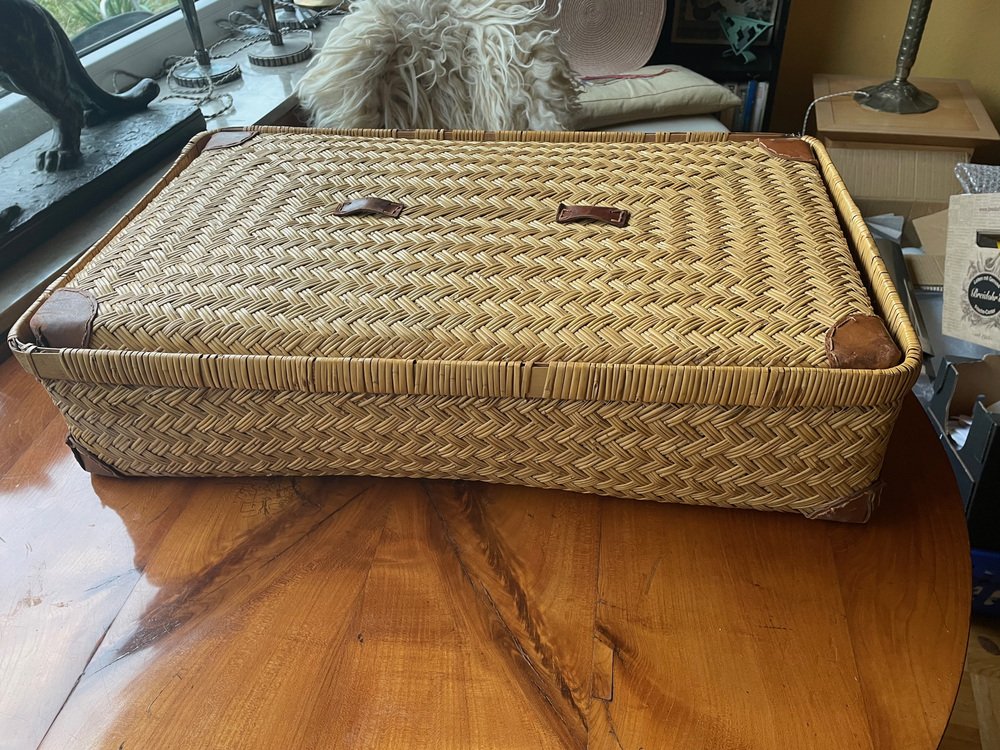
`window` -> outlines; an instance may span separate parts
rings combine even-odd
[[[35,0],[53,15],[73,42],[74,48],[79,52],[88,50],[150,21],[158,14],[177,8],[175,0]]]
[[[102,8],[110,15],[115,7],[139,5],[148,9],[159,8],[152,16],[95,44],[91,44],[80,58],[95,82],[109,90],[113,90],[114,71],[124,70],[139,76],[156,76],[161,70],[165,59],[171,56],[191,54],[193,45],[175,0],[40,0],[48,9],[61,8],[68,22],[56,16],[60,23],[81,23],[93,16],[93,7]],[[16,95],[0,96],[0,156],[15,150],[50,129],[51,123],[47,115],[23,97]],[[198,14],[206,45],[210,45],[227,35],[216,22],[226,19],[230,11],[239,9],[245,0],[198,0]]]
[[[34,0],[53,16],[66,33],[78,55],[83,55],[132,32],[177,8],[175,0]],[[0,97],[10,93],[0,86]]]

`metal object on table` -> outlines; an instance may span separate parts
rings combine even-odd
[[[930,94],[919,89],[907,80],[915,60],[931,4],[931,0],[911,0],[908,16],[898,54],[895,76],[889,81],[862,89],[865,94],[856,94],[854,98],[863,107],[877,111],[900,114],[913,114],[931,111],[938,106],[938,100]]]
[[[248,58],[251,64],[260,66],[273,67],[288,65],[300,62],[311,56],[311,40],[303,38],[285,39],[282,34],[276,16],[273,0],[262,0],[263,13],[268,29],[268,39],[259,41],[248,48]]]
[[[22,214],[22,208],[16,204],[12,204],[0,210],[0,234],[8,231]]]
[[[241,77],[241,70],[238,64],[211,57],[205,46],[198,19],[194,0],[178,0],[190,36],[194,47],[194,62],[178,66],[170,74],[179,85],[190,88],[204,88],[211,84],[222,84]]]
[[[316,11],[305,8],[289,2],[275,2],[275,12],[278,24],[282,30],[291,29],[314,29],[320,25],[320,16]]]
[[[346,14],[348,9],[349,3],[345,0],[292,0],[296,8],[311,9],[318,12],[323,10],[327,13]]]

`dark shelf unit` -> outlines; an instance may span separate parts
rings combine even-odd
[[[741,83],[752,79],[769,84],[763,119],[762,130],[769,130],[791,0],[776,0],[777,5],[773,33],[769,44],[751,47],[757,59],[747,64],[732,56],[722,56],[728,47],[722,44],[671,42],[673,19],[680,3],[689,0],[669,0],[665,23],[658,43],[649,64],[675,64],[685,67],[720,83],[736,82]],[[702,0],[698,0],[698,4],[703,7],[710,5]]]

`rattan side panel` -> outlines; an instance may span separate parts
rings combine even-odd
[[[801,512],[812,515],[875,482],[899,403],[873,407],[792,407],[772,408],[399,395],[331,394],[115,386],[109,388],[65,381],[50,381],[46,386],[67,418],[72,436],[83,446],[124,474],[209,476],[350,474],[464,479],[519,484],[642,499]]]

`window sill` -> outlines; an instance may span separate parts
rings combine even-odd
[[[6,333],[46,287],[118,222],[164,174],[172,162],[172,157],[150,169],[141,177],[126,185],[33,250],[30,254],[4,271],[0,283],[0,328]],[[272,123],[286,115],[295,107],[294,86],[306,69],[308,62],[280,68],[260,68],[249,64],[244,50],[233,56],[242,69],[243,78],[219,89],[233,97],[234,107],[224,115],[208,121],[210,129]],[[325,18],[320,28],[313,31],[314,50],[320,49],[331,31],[339,21],[339,17]],[[0,350],[0,361],[9,355],[9,350],[5,344]],[[161,80],[162,98],[168,95],[165,82]]]
[[[156,76],[165,58],[175,54],[188,54],[192,44],[179,9],[122,38],[85,55],[82,60],[90,76],[107,90],[112,89],[114,71],[120,69],[144,76]],[[17,149],[49,129],[50,123],[48,116],[24,97],[16,94],[9,94],[0,98],[0,120],[3,124],[0,134],[0,154],[5,154]],[[199,17],[206,44],[213,44],[224,36],[216,23],[225,19],[231,11],[239,9],[240,0],[202,0],[199,4]]]

